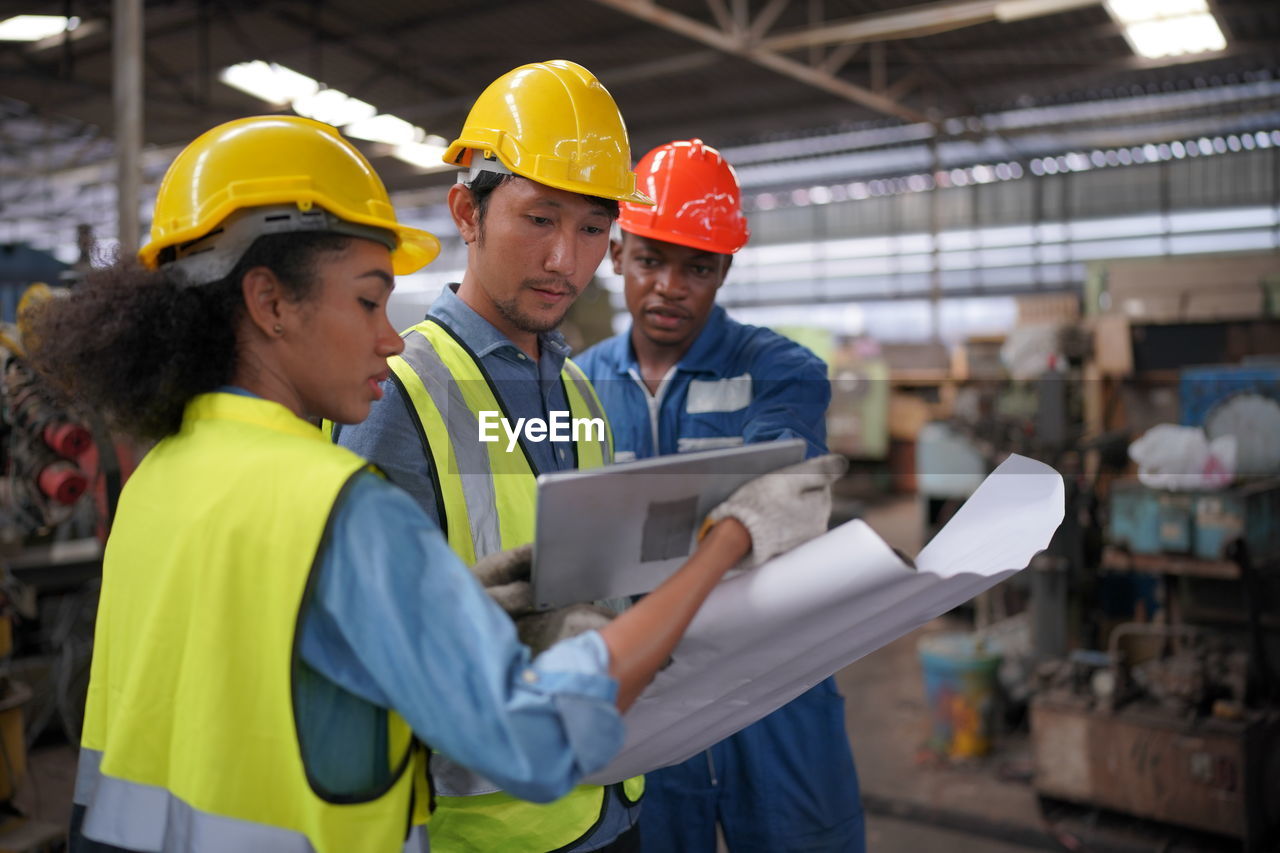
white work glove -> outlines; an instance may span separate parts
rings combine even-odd
[[[493,600],[514,620],[520,640],[537,654],[559,641],[605,625],[616,615],[607,609],[589,604],[575,604],[544,612],[535,612],[530,578],[532,555],[532,544],[496,553],[481,559],[470,570]]]
[[[744,567],[754,567],[825,532],[831,511],[831,485],[843,475],[849,465],[843,455],[827,454],[766,474],[742,486],[709,514],[708,519],[713,524],[731,516],[742,523],[751,535],[752,549],[743,562]]]
[[[612,611],[593,604],[580,603],[544,612],[525,615],[516,619],[517,632],[521,641],[532,649],[535,656],[556,643],[590,630],[598,630],[608,624],[616,616]]]
[[[513,617],[533,611],[533,599],[530,581],[532,554],[532,543],[486,556],[471,567],[472,574],[494,601],[506,612]]]

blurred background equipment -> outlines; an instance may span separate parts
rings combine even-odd
[[[918,646],[932,727],[928,747],[952,760],[984,756],[990,752],[997,725],[997,684],[996,673],[1001,661],[1000,654],[981,637],[964,633],[931,634],[921,639]]]
[[[0,756],[0,837],[5,849],[40,849],[38,845],[60,838],[64,829],[25,819],[12,802],[27,773],[27,748],[50,731],[74,741],[79,737],[91,650],[101,550],[122,480],[117,446],[96,417],[61,401],[26,361],[22,313],[44,300],[58,298],[62,290],[38,282],[25,289],[11,306],[10,316],[19,321],[0,323]],[[24,848],[13,847],[10,837],[23,839]]]

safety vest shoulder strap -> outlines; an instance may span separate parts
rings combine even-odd
[[[583,371],[571,360],[566,358],[561,376],[570,408],[576,419],[578,411],[585,412],[593,422],[597,421],[604,427],[599,432],[599,438],[578,443],[578,467],[582,469],[598,467],[613,462],[613,435],[607,416],[595,390]]]

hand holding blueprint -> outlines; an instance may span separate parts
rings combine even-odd
[[[590,777],[589,782],[610,783],[684,760],[775,710],[833,673],[1025,568],[1034,554],[1046,547],[1064,515],[1064,491],[1061,476],[1047,465],[1015,454],[990,474],[951,520],[916,557],[917,571],[910,570],[863,521],[854,520],[756,569],[727,578],[712,592],[674,653],[672,663],[660,673],[624,717],[628,734],[623,749],[607,767]]]

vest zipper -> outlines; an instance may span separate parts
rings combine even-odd
[[[710,784],[714,787],[718,785],[718,780],[716,773],[713,756],[711,749],[707,749],[705,753],[710,779]]]

